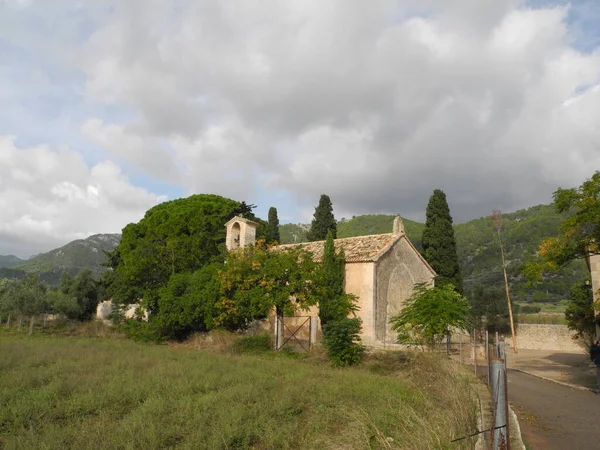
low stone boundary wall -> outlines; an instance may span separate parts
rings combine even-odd
[[[543,350],[554,350],[558,351],[587,353],[588,350],[586,345],[580,338],[576,339],[572,338],[575,333],[565,325],[535,324],[519,324],[517,330],[517,347],[522,349]],[[512,346],[512,341],[509,335],[505,336],[505,340],[508,346]]]

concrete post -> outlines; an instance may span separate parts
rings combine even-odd
[[[318,319],[317,316],[311,316],[310,321],[310,346],[312,347],[316,344],[317,336]]]

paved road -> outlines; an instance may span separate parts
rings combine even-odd
[[[534,450],[575,449],[581,450],[590,449],[595,450],[600,449],[600,396],[591,392],[576,390],[511,370],[509,370],[508,377],[509,400],[518,416],[523,437],[526,444]]]

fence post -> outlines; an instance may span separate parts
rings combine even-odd
[[[487,367],[487,381],[488,387],[490,384],[490,360],[489,343],[488,338],[489,340],[489,333],[487,329],[485,331],[485,355]]]
[[[508,449],[508,423],[506,385],[506,373],[504,369],[505,365],[504,361],[499,358],[492,358],[491,362],[492,372],[491,370],[492,393],[494,412],[493,433],[492,446],[493,450]]]
[[[475,335],[476,330],[474,328],[473,330],[473,335],[472,339],[473,343],[473,354],[474,368],[474,372],[477,377],[477,352],[476,333]]]
[[[310,347],[314,346],[316,344],[317,334],[317,326],[318,328],[317,316],[311,316],[310,327]]]

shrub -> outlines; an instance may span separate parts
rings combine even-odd
[[[525,314],[535,314],[541,312],[541,307],[537,306],[525,305],[520,308],[519,312]]]
[[[242,337],[235,342],[232,349],[236,353],[258,353],[270,350],[269,340],[269,336],[266,334],[261,334],[259,335]]]
[[[123,321],[119,329],[129,338],[135,341],[149,343],[160,343],[165,341],[165,338],[158,327],[152,322],[146,322],[133,319]]]
[[[323,342],[334,366],[346,366],[356,364],[360,362],[364,353],[364,347],[360,342],[361,340],[359,335],[361,328],[361,320],[358,318],[344,318],[342,319],[329,321],[323,328]]]

